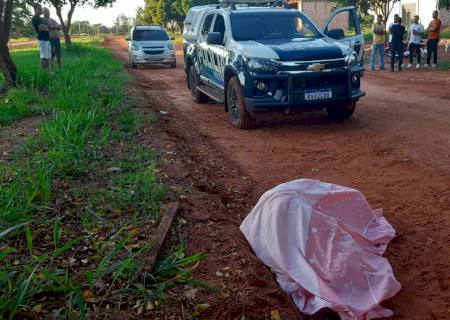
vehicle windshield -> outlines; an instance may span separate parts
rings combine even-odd
[[[169,40],[169,37],[166,31],[162,30],[134,30],[133,35],[133,40],[138,41],[164,41]]]
[[[235,41],[258,40],[307,38],[314,38],[323,37],[317,29],[310,21],[297,12],[285,12],[244,12],[233,14],[231,16],[232,31]]]

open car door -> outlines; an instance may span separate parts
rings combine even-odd
[[[345,44],[352,48],[356,53],[360,63],[363,63],[364,43],[364,39],[358,17],[356,12],[356,8],[352,6],[341,8],[333,12],[327,20],[323,32],[324,34]]]

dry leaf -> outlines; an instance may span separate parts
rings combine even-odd
[[[281,320],[281,317],[278,310],[272,310],[271,313],[271,320]]]
[[[153,303],[154,302],[148,301],[147,304],[146,309],[149,310],[153,310],[155,307]]]
[[[209,308],[210,306],[211,305],[205,303],[203,304],[197,304],[196,307],[198,309],[204,310]]]
[[[94,296],[93,292],[88,289],[84,289],[82,292],[82,294],[83,298],[87,301],[93,297]]]
[[[222,277],[223,275],[224,274],[220,271],[217,271],[215,274],[217,275],[215,276]]]
[[[143,313],[144,307],[142,304],[137,310],[137,314],[140,315]]]
[[[140,243],[134,243],[136,244],[131,244],[127,246],[131,248],[133,249],[137,249],[140,248],[141,244],[140,246]]]
[[[37,304],[39,305],[35,305],[32,309],[36,314],[38,314],[42,312],[42,308],[43,309],[41,304]]]
[[[133,236],[139,235],[140,234],[140,230],[136,229],[132,229],[131,231],[130,229],[130,234]]]
[[[132,309],[136,309],[140,307],[141,305],[141,300],[137,300],[136,304],[132,307]]]
[[[197,288],[191,288],[187,290],[185,290],[184,295],[187,297],[185,298],[191,299],[195,299],[196,297],[197,292],[198,294],[199,289]]]

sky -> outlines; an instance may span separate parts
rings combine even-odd
[[[116,0],[112,7],[110,7],[95,9],[88,6],[84,7],[76,7],[72,21],[88,21],[92,24],[99,23],[109,27],[112,27],[117,16],[121,14],[131,17],[135,17],[136,10],[138,6],[144,7],[144,0]],[[57,17],[54,9],[50,6],[51,14],[55,19]],[[68,9],[63,10],[64,17],[67,17],[67,13]]]

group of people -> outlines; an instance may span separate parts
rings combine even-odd
[[[403,67],[410,68],[413,66],[413,59],[415,55],[417,58],[416,68],[427,67],[436,67],[438,56],[438,46],[440,37],[441,25],[441,21],[438,17],[438,11],[433,11],[433,19],[426,30],[428,31],[427,50],[427,60],[425,65],[421,66],[421,45],[425,30],[424,26],[420,22],[420,17],[416,14],[409,28],[407,39],[409,54],[409,64],[403,64],[403,55],[404,45],[403,41],[406,30],[399,15],[394,15],[394,21],[389,27],[387,31],[384,19],[382,15],[378,15],[376,23],[373,26],[373,44],[370,65],[371,70],[375,71],[375,63],[377,54],[379,58],[379,66],[380,70],[384,70],[384,50],[386,39],[386,34],[389,33],[389,38],[391,54],[392,55],[390,68],[393,73],[396,61],[395,57],[397,56],[398,68],[401,72]]]
[[[57,65],[61,68],[61,45],[60,41],[61,33],[61,26],[54,19],[50,18],[50,12],[48,8],[42,8],[42,5],[37,4],[33,7],[35,13],[32,19],[32,23],[36,31],[39,43],[39,47],[41,66],[44,69],[50,69],[52,62],[56,57]]]

